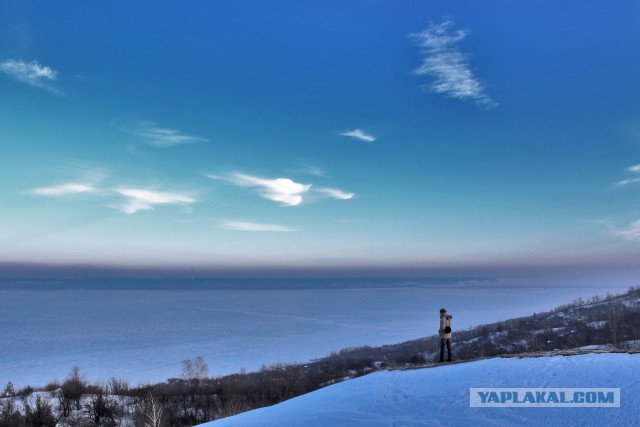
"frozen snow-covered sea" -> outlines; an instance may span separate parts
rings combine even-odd
[[[393,343],[434,334],[438,326],[438,309],[444,306],[454,315],[454,327],[461,329],[476,325],[547,310],[577,298],[618,291],[623,289],[582,288],[494,287],[481,285],[464,287],[416,287],[339,289],[213,290],[154,290],[62,289],[0,290],[0,386],[11,380],[16,386],[43,385],[54,379],[63,380],[74,366],[78,365],[91,381],[105,381],[113,377],[129,380],[132,385],[145,382],[157,382],[181,375],[182,359],[203,356],[212,375],[259,369],[261,365],[278,362],[304,362],[347,347]]]

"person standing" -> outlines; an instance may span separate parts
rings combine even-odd
[[[442,308],[440,310],[440,323],[439,334],[441,342],[440,351],[440,357],[439,361],[440,363],[444,362],[444,358],[445,346],[446,344],[448,356],[447,361],[450,362],[452,361],[451,343],[451,322],[452,316],[447,313],[446,309]]]

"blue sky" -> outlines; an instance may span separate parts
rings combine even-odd
[[[630,1],[608,2],[342,1],[94,2],[90,3],[10,1],[0,5],[0,262],[185,267],[367,267],[544,266],[637,267],[640,249],[640,4]]]

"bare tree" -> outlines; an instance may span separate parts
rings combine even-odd
[[[196,393],[203,381],[207,379],[208,375],[208,366],[202,356],[198,356],[192,360],[188,359],[184,359],[182,362],[183,366],[183,371],[182,378],[188,382],[192,395]]]
[[[531,330],[527,332],[528,338],[527,336],[527,340],[529,345],[528,351],[536,351],[541,349],[541,340],[540,336],[539,331],[535,330]]]
[[[115,423],[117,412],[117,403],[115,399],[105,394],[104,390],[101,386],[91,398],[89,402],[86,406],[86,412],[89,417],[95,424],[97,427],[109,421],[114,425]]]
[[[208,366],[204,360],[202,356],[198,356],[192,360],[188,359],[184,359],[182,362],[183,366],[183,372],[182,377],[188,380],[194,380],[192,379],[202,380],[206,379],[208,375]]]
[[[125,380],[118,379],[114,377],[109,381],[108,387],[111,394],[118,395],[124,395],[128,393],[130,389],[129,383]]]
[[[163,415],[163,409],[158,401],[150,391],[148,397],[149,398],[145,399],[144,407],[139,407],[140,416],[144,427],[161,427],[165,426],[165,419]]]
[[[84,375],[80,374],[80,368],[77,366],[73,366],[72,371],[62,385],[58,399],[63,417],[69,417],[72,408],[72,404],[75,405],[75,410],[81,410],[81,401],[82,397],[86,392],[88,383]]]
[[[615,307],[611,307],[607,314],[607,323],[608,329],[611,335],[611,340],[613,344],[618,344],[620,340],[622,319],[622,316],[619,310],[618,311]]]
[[[56,427],[57,421],[54,416],[51,406],[48,401],[44,400],[39,394],[32,402],[27,398],[24,399],[25,416],[27,425],[37,427]]]
[[[15,400],[12,396],[11,398],[5,399],[0,400],[0,427],[12,427],[22,425],[22,416],[17,408],[15,402]]]

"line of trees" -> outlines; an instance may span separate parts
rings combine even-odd
[[[39,390],[35,390],[30,387],[15,391],[11,383],[7,384],[0,398],[0,427],[41,426],[45,427],[66,426],[135,426],[154,427],[189,426],[232,415],[258,407],[272,405],[319,388],[320,384],[316,383],[302,365],[278,364],[265,366],[258,372],[232,375],[220,378],[209,378],[208,367],[201,356],[183,361],[183,376],[159,384],[130,387],[125,381],[113,379],[108,384],[90,384],[75,366],[63,383],[52,383]]]

